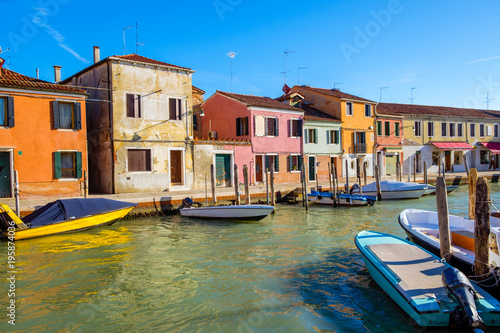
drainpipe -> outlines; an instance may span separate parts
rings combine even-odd
[[[107,63],[108,86],[108,96],[109,104],[108,108],[109,126],[109,130],[111,146],[111,173],[112,189],[112,193],[115,194],[115,167],[114,154],[115,146],[114,148],[113,125],[113,112],[112,81],[113,77],[110,74],[111,69],[110,66],[110,60],[108,60]]]

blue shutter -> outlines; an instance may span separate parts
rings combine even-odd
[[[6,125],[9,127],[14,127],[14,98],[12,97],[7,97],[7,118]]]
[[[304,142],[307,143],[308,143],[307,129],[304,129]]]
[[[290,173],[292,170],[293,159],[292,155],[289,155],[288,170]]]
[[[265,136],[269,135],[268,134],[268,118],[266,117],[264,117],[265,125]]]
[[[265,157],[266,170],[269,169],[269,157],[267,154]]]
[[[275,129],[276,135],[274,136],[279,136],[279,122],[278,118],[275,118],[274,120],[275,124],[275,128],[276,130]]]
[[[275,169],[276,172],[279,172],[279,155],[275,155],[274,157]]]
[[[60,179],[61,177],[61,153],[59,152],[54,152],[54,171],[55,179]]]
[[[75,102],[75,125],[77,130],[81,130],[82,129],[81,120],[81,105],[79,102]]]
[[[299,155],[298,158],[298,170],[301,170],[303,161],[303,159],[302,155]]]
[[[54,129],[58,129],[59,127],[59,103],[58,101],[54,101],[52,102],[53,116],[53,125]]]
[[[334,131],[335,137],[335,142],[333,143],[338,144],[339,144],[340,140],[339,142],[339,131],[337,130]]]
[[[82,178],[82,152],[76,152],[76,178]]]
[[[302,137],[302,128],[303,120],[301,119],[299,119],[297,123],[297,130],[299,138],[301,135]]]
[[[318,143],[318,130],[316,129],[314,129],[314,143]]]
[[[327,144],[328,144],[332,143],[330,142],[331,136],[331,131],[329,130],[326,131]]]

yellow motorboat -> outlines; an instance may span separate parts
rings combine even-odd
[[[52,202],[36,210],[32,213],[21,219],[6,205],[0,203],[0,229],[1,233],[0,238],[4,238],[12,241],[72,232],[80,231],[104,225],[109,225],[122,218],[138,204],[102,198],[80,199],[82,198],[73,198],[71,199],[63,199]]]

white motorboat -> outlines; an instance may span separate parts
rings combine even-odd
[[[339,193],[337,196],[337,204],[343,206],[360,206],[373,205],[377,200],[377,198],[373,196],[360,195],[343,193]],[[308,193],[308,200],[316,204],[333,205],[332,193],[326,192],[311,191],[311,193]]]
[[[436,186],[428,184],[427,183],[428,187],[426,191],[425,191],[423,195],[425,196],[427,195],[436,194]],[[460,186],[456,185],[447,185],[446,187],[447,193],[450,193],[457,189]]]
[[[407,182],[401,182],[390,180],[386,180],[384,181],[380,181],[380,185],[382,200],[393,199],[418,199],[424,194],[428,187],[428,184],[423,184]],[[373,183],[366,185],[361,188],[363,195],[372,196],[377,196],[377,187],[374,181]],[[355,187],[352,191],[353,195],[359,193],[359,189]]]
[[[199,207],[191,207],[179,208],[180,213],[182,216],[198,218],[215,219],[242,220],[261,220],[270,214],[274,210],[274,206],[262,205],[234,205],[230,206]]]

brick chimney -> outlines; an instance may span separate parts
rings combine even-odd
[[[61,66],[53,66],[54,70],[55,83],[57,83],[61,81]]]
[[[100,61],[100,50],[98,46],[94,46],[94,52],[93,50],[94,60],[94,64]]]

